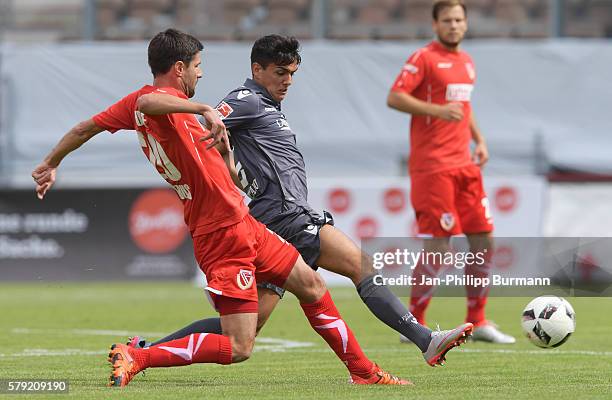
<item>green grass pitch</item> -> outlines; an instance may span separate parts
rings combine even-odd
[[[126,333],[165,333],[213,313],[200,289],[186,283],[62,283],[8,284],[0,284],[0,379],[70,379],[70,393],[66,395],[0,395],[5,398],[143,399],[193,398],[198,399],[358,399],[426,399],[564,399],[589,398],[612,399],[612,298],[569,298],[577,313],[577,331],[566,344],[555,350],[538,349],[521,336],[519,320],[522,309],[529,298],[491,298],[488,307],[488,315],[505,330],[518,337],[518,344],[505,346],[471,343],[449,352],[447,366],[433,368],[426,366],[416,346],[399,344],[397,334],[371,316],[352,288],[332,288],[332,294],[344,318],[353,330],[369,357],[391,372],[414,381],[415,387],[358,387],[347,384],[347,372],[319,336],[312,331],[293,296],[287,295],[264,328],[252,358],[244,363],[231,366],[204,365],[148,370],[145,376],[138,375],[126,389],[105,388],[110,368],[105,359],[110,343],[125,340]],[[465,300],[461,298],[435,298],[427,318],[432,325],[438,322],[443,329],[459,324],[464,318]]]

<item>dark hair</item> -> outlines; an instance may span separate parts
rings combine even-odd
[[[173,65],[179,61],[189,64],[195,55],[204,49],[201,42],[193,36],[175,29],[168,29],[157,34],[150,42],[148,48],[148,63],[154,76],[168,72]]]
[[[465,5],[462,0],[440,0],[435,2],[433,6],[432,13],[432,17],[436,22],[440,13],[443,9],[452,7],[456,6],[460,6],[463,8],[465,16],[467,17],[467,9]]]
[[[251,63],[258,63],[265,69],[270,64],[275,64],[281,66],[285,66],[294,63],[301,64],[301,57],[299,53],[300,47],[299,41],[294,37],[289,37],[273,34],[262,37],[255,41],[251,53]]]

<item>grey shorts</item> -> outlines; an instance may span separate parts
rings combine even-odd
[[[333,216],[329,212],[324,210],[322,216],[317,213],[306,210],[300,209],[285,215],[280,219],[266,226],[293,245],[298,251],[304,260],[315,272],[318,268],[315,263],[320,254],[320,229],[325,225],[334,225]],[[272,290],[282,298],[285,290],[269,283],[265,282],[258,284],[258,287]]]

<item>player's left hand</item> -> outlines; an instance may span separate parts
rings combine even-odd
[[[37,197],[41,200],[43,199],[46,193],[53,185],[55,181],[56,175],[56,167],[53,167],[45,162],[41,162],[33,171],[31,175],[37,185],[36,188]]]
[[[482,167],[487,163],[489,159],[489,155],[487,146],[485,142],[479,142],[474,149],[472,157],[473,161],[480,167]]]

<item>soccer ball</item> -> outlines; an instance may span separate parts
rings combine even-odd
[[[523,311],[521,324],[524,332],[530,341],[537,346],[544,348],[552,348],[560,346],[568,340],[570,336],[575,330],[575,313],[570,303],[563,298],[554,296],[542,296],[534,299],[527,305]]]

